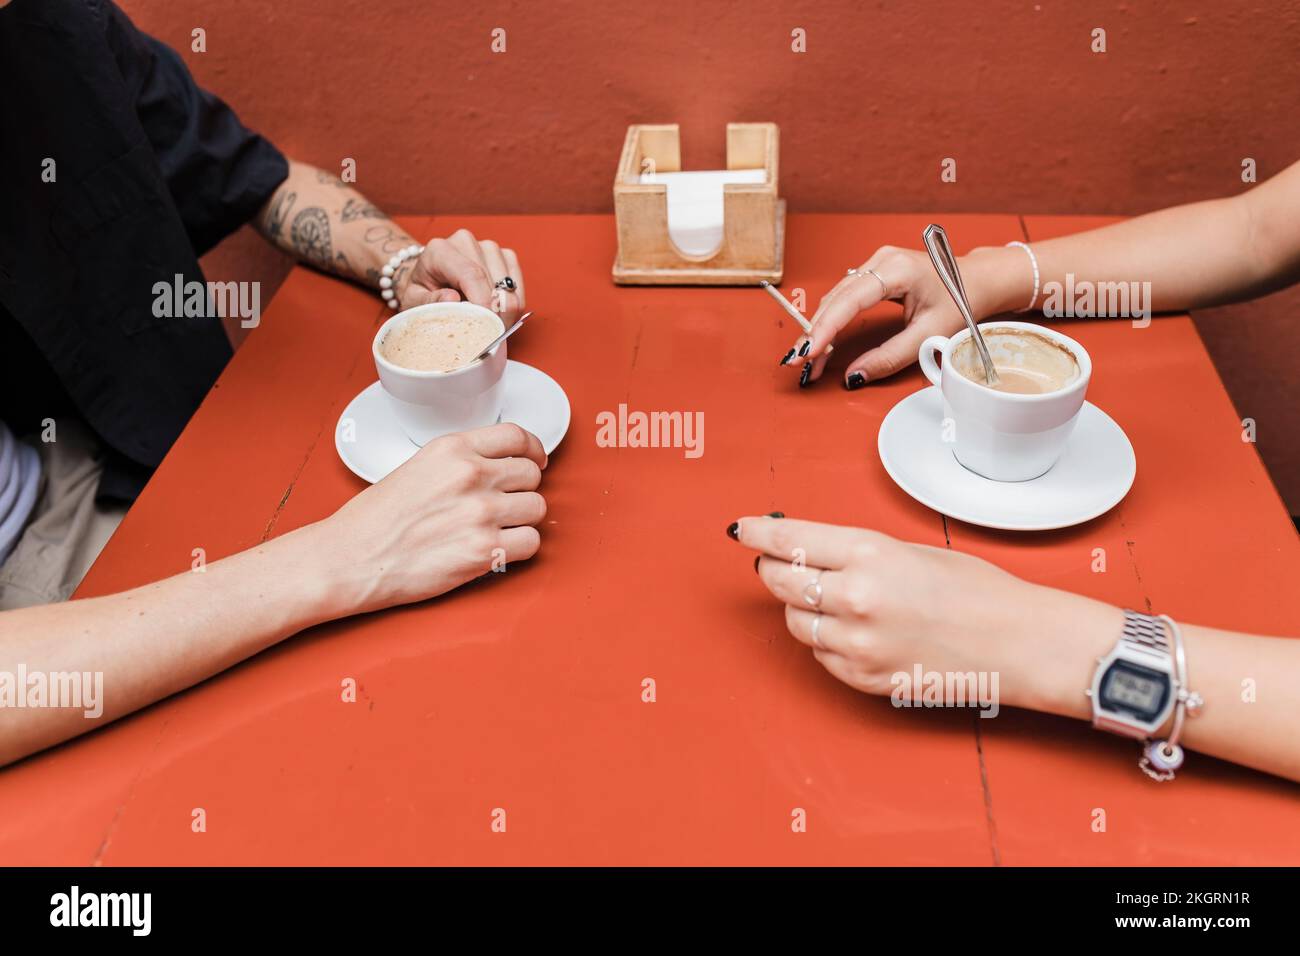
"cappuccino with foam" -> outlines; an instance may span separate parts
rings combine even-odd
[[[394,365],[415,371],[451,371],[470,364],[503,330],[500,320],[485,311],[448,310],[413,316],[404,324],[389,331],[380,346],[380,355]]]

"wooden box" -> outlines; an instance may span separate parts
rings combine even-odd
[[[785,202],[778,195],[779,130],[774,123],[732,123],[727,125],[727,170],[764,170],[763,182],[723,185],[722,243],[710,253],[693,255],[682,252],[669,235],[667,185],[641,182],[642,172],[681,172],[679,127],[675,124],[629,126],[614,184],[614,200],[619,248],[612,272],[615,283],[634,285],[682,284],[691,285],[749,285],[764,280],[779,284],[783,276]]]

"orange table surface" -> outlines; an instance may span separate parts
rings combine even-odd
[[[924,383],[916,369],[850,394],[839,386],[842,367],[859,349],[841,344],[828,378],[806,391],[777,362],[798,330],[755,289],[616,288],[609,279],[616,233],[611,216],[411,218],[406,225],[423,238],[465,226],[519,250],[537,320],[511,341],[511,357],[546,369],[569,393],[573,422],[546,475],[542,554],[496,577],[428,603],[321,626],[118,724],[0,771],[0,862],[7,864],[1300,864],[1300,789],[1194,753],[1176,783],[1156,786],[1136,769],[1136,745],[1064,719],[1006,709],[993,721],[966,710],[899,710],[836,682],[784,630],[781,608],[759,587],[748,554],[722,533],[734,516],[765,511],[857,525],[978,554],[1032,580],[1194,622],[1280,634],[1300,631],[1300,541],[1188,318],[1166,317],[1139,331],[1126,321],[1062,323],[1095,359],[1090,397],[1127,430],[1140,463],[1134,489],[1114,511],[1077,529],[1037,534],[997,533],[942,518],[896,489],[877,460],[876,433],[887,410]],[[295,269],[123,523],[77,594],[101,594],[188,570],[196,547],[213,560],[329,514],[363,487],[335,455],[332,432],[345,404],[376,377],[367,346],[385,311],[373,294],[304,269]],[[918,247],[926,215],[791,215],[784,290],[806,289],[810,310],[828,286],[883,243]],[[629,408],[705,412],[705,455],[692,461],[678,449],[603,449],[595,443],[597,413]],[[991,215],[940,216],[958,250],[1081,229],[1088,220]],[[856,341],[878,340],[899,326],[899,307],[885,303],[857,323]],[[341,681],[352,676],[360,687],[357,703],[341,702]],[[1107,549],[1108,571],[1091,572],[1096,547]],[[657,702],[641,702],[645,677],[657,681]],[[193,809],[206,810],[207,832],[191,831]],[[807,832],[791,832],[794,809],[807,812]],[[506,833],[492,832],[496,809],[506,810]]]

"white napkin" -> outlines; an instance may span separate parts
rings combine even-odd
[[[724,224],[724,185],[730,183],[764,183],[766,174],[764,169],[742,169],[675,172],[643,173],[640,177],[641,184],[664,184],[667,188],[667,213],[670,238],[682,252],[691,255],[705,255],[717,250],[722,243]]]

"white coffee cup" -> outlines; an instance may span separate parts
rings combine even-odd
[[[986,336],[998,329],[1014,329],[1035,333],[1069,350],[1079,367],[1079,375],[1061,389],[1048,393],[1022,394],[997,391],[964,377],[950,364],[953,350],[971,336],[967,328],[951,337],[931,336],[920,345],[919,362],[926,377],[942,390],[945,424],[950,424],[953,453],[962,465],[979,475],[996,481],[1024,481],[1039,477],[1051,469],[1063,453],[1084,402],[1092,368],[1090,357],[1080,344],[1055,330],[1027,323],[1007,321],[981,324],[981,333]],[[936,352],[943,358],[942,370],[935,362]]]
[[[507,361],[506,342],[502,342],[484,358],[450,371],[416,370],[405,368],[388,361],[382,353],[382,346],[387,335],[417,317],[479,314],[489,316],[499,331],[505,331],[501,318],[490,310],[469,302],[424,304],[398,313],[385,322],[374,337],[372,351],[381,384],[400,426],[413,443],[421,446],[442,435],[491,425],[500,421],[504,399],[504,373]]]

